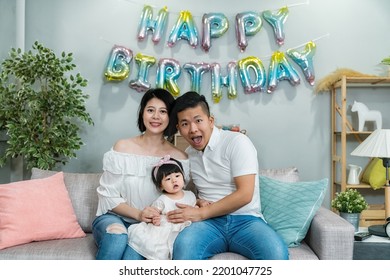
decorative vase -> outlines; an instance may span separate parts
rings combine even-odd
[[[340,212],[340,216],[346,220],[354,226],[355,230],[355,232],[359,231],[359,225],[360,213],[350,213]]]

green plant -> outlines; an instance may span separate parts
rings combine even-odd
[[[390,57],[389,57],[382,59],[381,63],[386,65],[390,65]]]
[[[0,82],[0,130],[5,130],[8,136],[6,152],[0,157],[0,166],[3,166],[7,159],[23,156],[27,169],[34,167],[45,169],[52,169],[59,163],[65,164],[71,157],[76,157],[75,150],[80,149],[83,143],[78,135],[82,121],[93,125],[92,119],[86,110],[85,103],[88,96],[80,89],[87,86],[87,81],[78,73],[74,75],[70,73],[76,66],[73,62],[73,54],[63,52],[59,58],[55,53],[38,42],[35,42],[32,47],[33,51],[23,52],[19,49],[12,48],[8,57],[1,63]]]
[[[336,197],[332,200],[331,205],[334,208],[340,212],[349,213],[360,213],[368,208],[368,205],[364,197],[355,189],[347,189],[346,191],[338,193],[336,193]]]

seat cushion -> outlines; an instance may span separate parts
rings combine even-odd
[[[0,259],[5,260],[94,260],[96,255],[97,247],[95,244],[94,239],[92,234],[87,234],[87,236],[82,238],[66,239],[42,241],[25,244],[7,248],[0,251]]]
[[[318,260],[317,256],[307,244],[303,241],[300,246],[287,249],[289,250],[289,259],[292,260]],[[212,257],[211,260],[247,260],[247,258],[246,258],[241,255],[235,253],[227,252],[225,253],[218,254]]]

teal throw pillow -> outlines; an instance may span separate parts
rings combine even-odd
[[[260,194],[262,210],[265,219],[268,223],[284,240],[289,247],[295,247],[299,246],[301,242],[306,235],[312,220],[317,211],[320,207],[323,201],[328,185],[328,179],[326,178],[321,180],[309,182],[285,182],[263,176],[259,176],[260,184]]]

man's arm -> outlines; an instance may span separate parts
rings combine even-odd
[[[236,177],[235,176],[234,180],[236,187],[236,191],[233,192],[220,200],[203,207],[195,208],[180,204],[178,205],[179,209],[173,210],[166,214],[170,222],[176,223],[180,223],[189,220],[194,222],[228,214],[233,212],[237,210],[252,201],[255,186],[256,174],[250,174]]]

